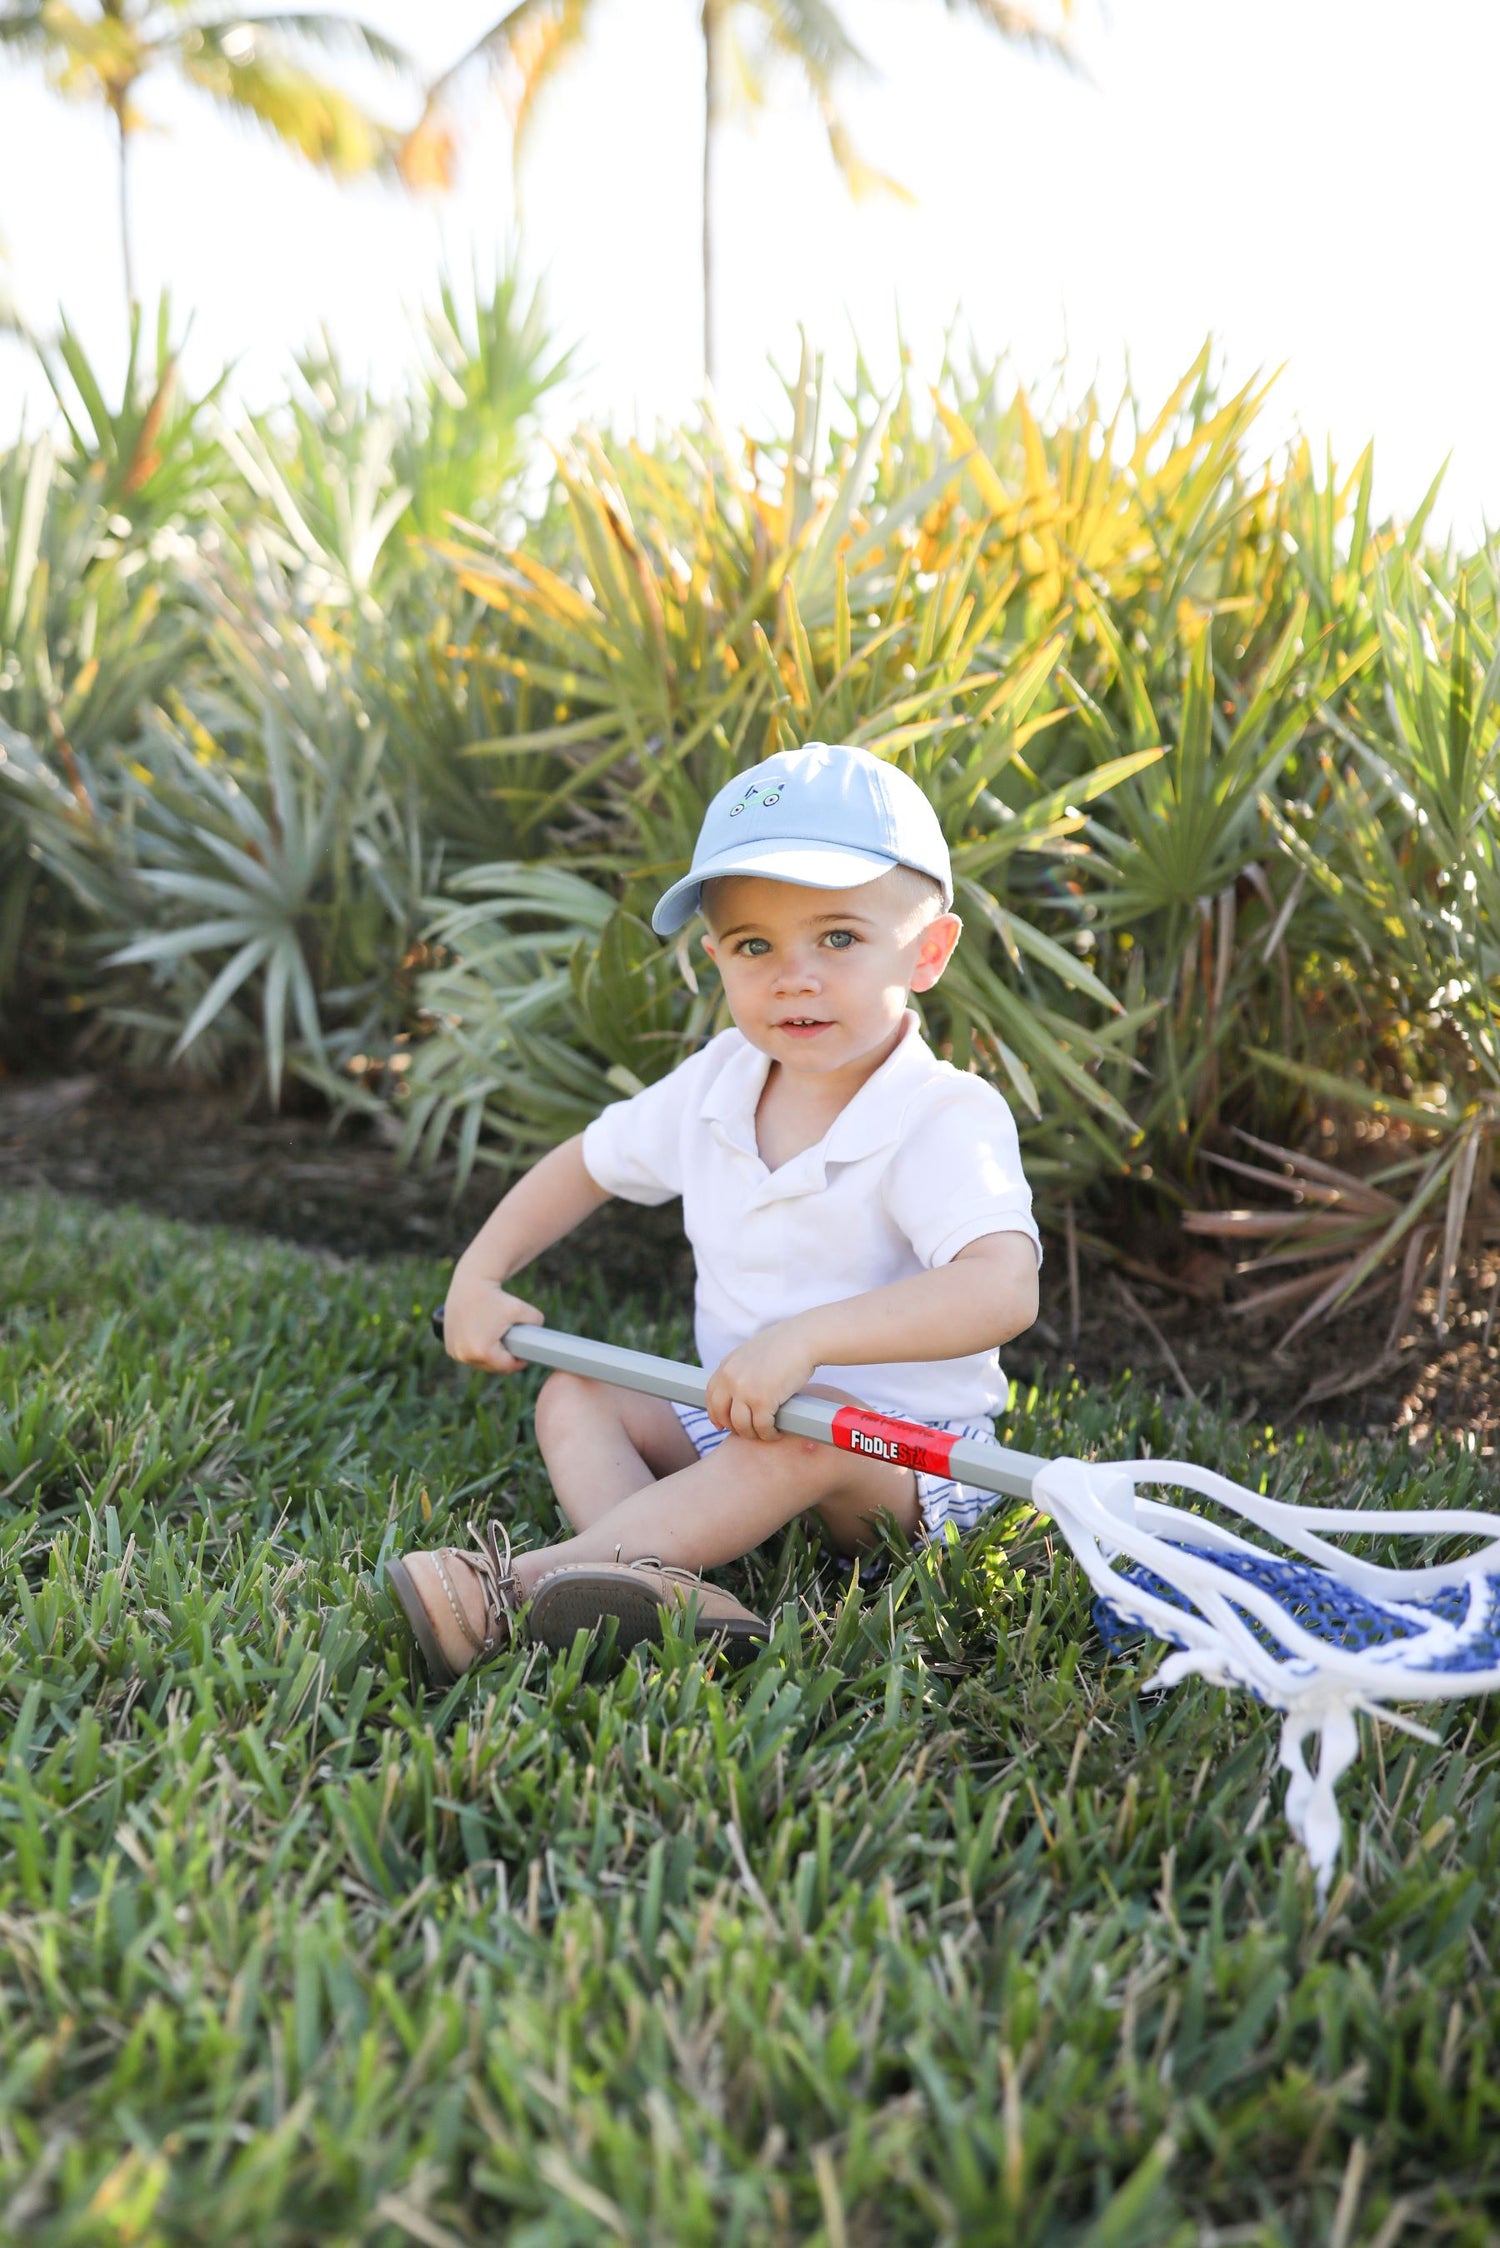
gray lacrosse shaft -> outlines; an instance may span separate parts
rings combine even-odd
[[[700,1408],[705,1407],[708,1376],[702,1369],[641,1352],[581,1338],[533,1324],[515,1324],[503,1335],[504,1347],[519,1359]],[[947,1471],[963,1484],[1004,1496],[1031,1500],[1036,1475],[1046,1464],[1042,1458],[987,1442],[962,1437],[952,1444]],[[833,1421],[841,1408],[829,1400],[799,1393],[782,1404],[775,1417],[775,1426],[784,1433],[837,1445]],[[895,1427],[921,1428],[921,1424],[894,1421]]]

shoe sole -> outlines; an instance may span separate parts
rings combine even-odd
[[[660,1643],[665,1607],[645,1585],[634,1585],[614,1575],[573,1567],[550,1583],[544,1579],[533,1595],[527,1618],[531,1638],[556,1652],[568,1649],[579,1631],[592,1632],[611,1619],[617,1623],[617,1646],[625,1652],[642,1643]],[[693,1633],[699,1643],[721,1642],[731,1663],[740,1664],[752,1661],[768,1639],[767,1627],[758,1621],[713,1620],[694,1616]]]
[[[389,1557],[385,1563],[386,1577],[394,1598],[409,1626],[428,1671],[431,1682],[439,1688],[446,1688],[456,1683],[459,1677],[447,1660],[435,1635],[425,1607],[403,1561],[397,1557]]]

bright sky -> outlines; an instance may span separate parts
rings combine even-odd
[[[1211,330],[1235,379],[1285,364],[1268,439],[1296,421],[1347,462],[1373,434],[1383,502],[1409,509],[1451,450],[1444,521],[1466,540],[1500,517],[1500,422],[1492,403],[1500,311],[1488,268],[1500,9],[1480,0],[1111,0],[1083,24],[1088,84],[1037,64],[934,0],[844,0],[843,14],[874,66],[844,104],[860,151],[915,192],[915,206],[846,198],[811,110],[790,82],[772,115],[724,135],[718,214],[721,395],[729,416],[761,421],[776,408],[769,362],[794,366],[799,322],[844,366],[855,333],[878,371],[893,364],[898,320],[921,373],[935,372],[949,324],[1040,378],[1066,347],[1071,386],[1130,362],[1148,402],[1167,389]],[[258,404],[278,394],[290,353],[326,324],[348,363],[394,385],[441,268],[489,267],[517,228],[504,110],[480,87],[467,100],[468,152],[460,191],[444,204],[414,204],[376,186],[339,190],[163,80],[147,85],[143,103],[164,128],[136,145],[135,230],[143,294],[166,282],[192,319],[195,371],[237,359],[241,390]],[[597,0],[594,43],[547,96],[523,176],[520,240],[561,336],[578,339],[584,373],[567,411],[642,432],[691,406],[699,369],[698,224],[701,74],[694,0]],[[60,304],[106,364],[122,328],[112,144],[103,117],[59,103],[32,72],[0,73],[0,224],[11,289],[28,319],[47,328]],[[502,12],[501,0],[368,0],[362,13],[441,66]],[[18,347],[0,339],[0,443],[41,403]]]

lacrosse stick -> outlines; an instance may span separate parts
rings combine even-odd
[[[1285,1816],[1311,1862],[1320,1901],[1325,1899],[1342,1838],[1335,1784],[1358,1754],[1358,1711],[1432,1740],[1434,1734],[1389,1710],[1389,1702],[1434,1701],[1500,1687],[1500,1514],[1452,1510],[1362,1510],[1276,1501],[1192,1463],[1167,1460],[1109,1463],[1041,1457],[799,1393],[774,1416],[778,1430],[1029,1503],[1056,1523],[1094,1587],[1106,1637],[1138,1627],[1176,1646],[1142,1691],[1164,1689],[1191,1675],[1245,1688],[1284,1714],[1279,1760],[1289,1775]],[[700,1368],[523,1323],[508,1329],[503,1346],[519,1359],[704,1408],[708,1375]],[[1468,1536],[1488,1541],[1466,1558],[1402,1570],[1358,1558],[1329,1542],[1329,1533],[1424,1538]],[[1279,1553],[1207,1518],[1143,1494],[1163,1486],[1194,1494],[1275,1538]],[[1319,1746],[1315,1770],[1306,1752],[1313,1737]]]

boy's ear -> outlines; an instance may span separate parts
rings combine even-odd
[[[963,922],[955,913],[947,912],[937,916],[924,927],[918,953],[910,978],[909,989],[918,993],[931,989],[939,980],[949,963],[962,933]]]

